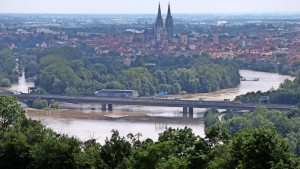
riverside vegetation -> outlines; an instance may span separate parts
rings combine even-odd
[[[300,105],[300,72],[298,72],[295,78],[296,79],[292,81],[287,79],[282,83],[280,85],[279,89],[275,90],[270,90],[266,92],[260,92],[262,91],[255,92],[251,92],[244,95],[239,95],[241,96],[236,97],[235,101],[237,101],[245,103],[259,103],[259,100],[261,96],[268,96],[269,98],[269,102],[275,104],[283,104]]]
[[[291,151],[299,157],[300,157],[300,129],[299,125],[300,119],[300,110],[298,109],[287,111],[268,110],[263,107],[257,107],[255,111],[246,113],[241,113],[235,112],[228,110],[224,112],[219,112],[215,109],[212,109],[206,112],[204,117],[205,119],[205,127],[219,126],[223,130],[228,130],[231,136],[235,136],[240,131],[246,129],[251,129],[264,128],[274,130],[284,139],[286,143],[290,148]],[[286,80],[280,85],[279,89],[275,90],[270,90],[267,92],[253,92],[243,95],[236,97],[235,101],[246,103],[258,103],[261,96],[269,96],[270,103],[279,104],[290,104],[299,106],[300,96],[300,75],[298,72],[294,81]]]
[[[34,53],[36,55],[25,55],[19,56],[20,65],[23,65],[26,77],[37,76],[35,83],[38,88],[37,92],[41,94],[45,93],[75,95],[93,95],[95,91],[103,88],[110,89],[128,89],[137,90],[140,96],[152,95],[163,91],[172,94],[177,94],[181,91],[185,91],[189,93],[204,92],[210,92],[226,88],[234,87],[240,83],[240,77],[237,63],[226,60],[218,59],[210,59],[207,55],[183,57],[174,57],[166,56],[162,57],[152,56],[138,56],[133,58],[130,66],[124,65],[123,57],[113,53],[94,57],[84,56],[78,48],[63,47],[61,48],[54,48]],[[11,82],[5,73],[6,81]],[[16,61],[14,61],[13,68],[16,64]]]
[[[205,129],[206,137],[202,138],[194,134],[192,130],[188,128],[180,129],[174,129],[170,128],[159,134],[158,142],[150,139],[140,139],[140,134],[128,134],[126,138],[119,135],[118,131],[112,130],[112,137],[106,139],[104,144],[98,144],[94,138],[85,141],[81,141],[77,138],[66,135],[58,134],[42,125],[39,121],[32,120],[25,117],[25,112],[18,104],[16,98],[9,96],[0,96],[0,168],[11,169],[20,168],[102,168],[106,169],[125,168],[191,168],[208,168],[212,169],[219,168],[288,168],[294,169],[300,167],[300,160],[290,150],[286,140],[279,134],[277,134],[275,129],[268,126],[259,126],[238,131],[234,136],[230,135],[231,130],[217,126],[213,126]],[[254,112],[255,114],[264,113],[267,115],[272,114],[264,109],[259,109]],[[290,118],[295,118],[297,113],[290,114]]]
[[[19,67],[17,67],[17,62],[14,56],[11,51],[7,50],[1,50],[0,53],[0,87],[9,87],[13,82],[17,82],[20,74],[19,73]]]

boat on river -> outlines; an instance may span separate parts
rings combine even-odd
[[[244,78],[246,77],[240,76],[240,80],[243,81],[259,81],[259,78],[248,79]]]

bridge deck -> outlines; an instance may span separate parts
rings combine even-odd
[[[39,98],[41,99],[54,100],[61,102],[82,103],[97,103],[106,104],[129,105],[137,105],[152,106],[175,107],[180,107],[201,108],[214,108],[223,109],[246,110],[254,110],[258,104],[246,103],[235,103],[231,102],[213,101],[186,100],[164,99],[158,99],[136,98],[108,98],[88,96],[77,96],[55,95],[45,95],[24,94],[12,95],[16,97],[21,101],[32,101]],[[296,106],[290,105],[272,104],[263,105],[269,109],[286,110],[296,109]]]

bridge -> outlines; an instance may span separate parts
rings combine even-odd
[[[102,110],[112,111],[113,105],[134,105],[151,106],[174,107],[183,107],[183,113],[186,114],[188,112],[193,115],[193,108],[214,108],[221,109],[244,110],[248,110],[253,111],[258,104],[250,103],[239,103],[220,101],[210,101],[188,100],[166,99],[137,98],[109,98],[90,96],[78,96],[56,95],[47,95],[25,94],[20,94],[16,95],[12,95],[19,99],[19,101],[33,101],[37,99],[45,99],[49,101],[54,100],[59,102],[82,103],[97,103],[102,104]],[[273,104],[263,104],[268,109],[285,110],[289,110],[297,108],[293,105]]]

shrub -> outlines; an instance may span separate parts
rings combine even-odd
[[[43,99],[36,99],[35,101],[34,99],[33,106],[34,108],[41,109],[48,107],[48,101]]]

